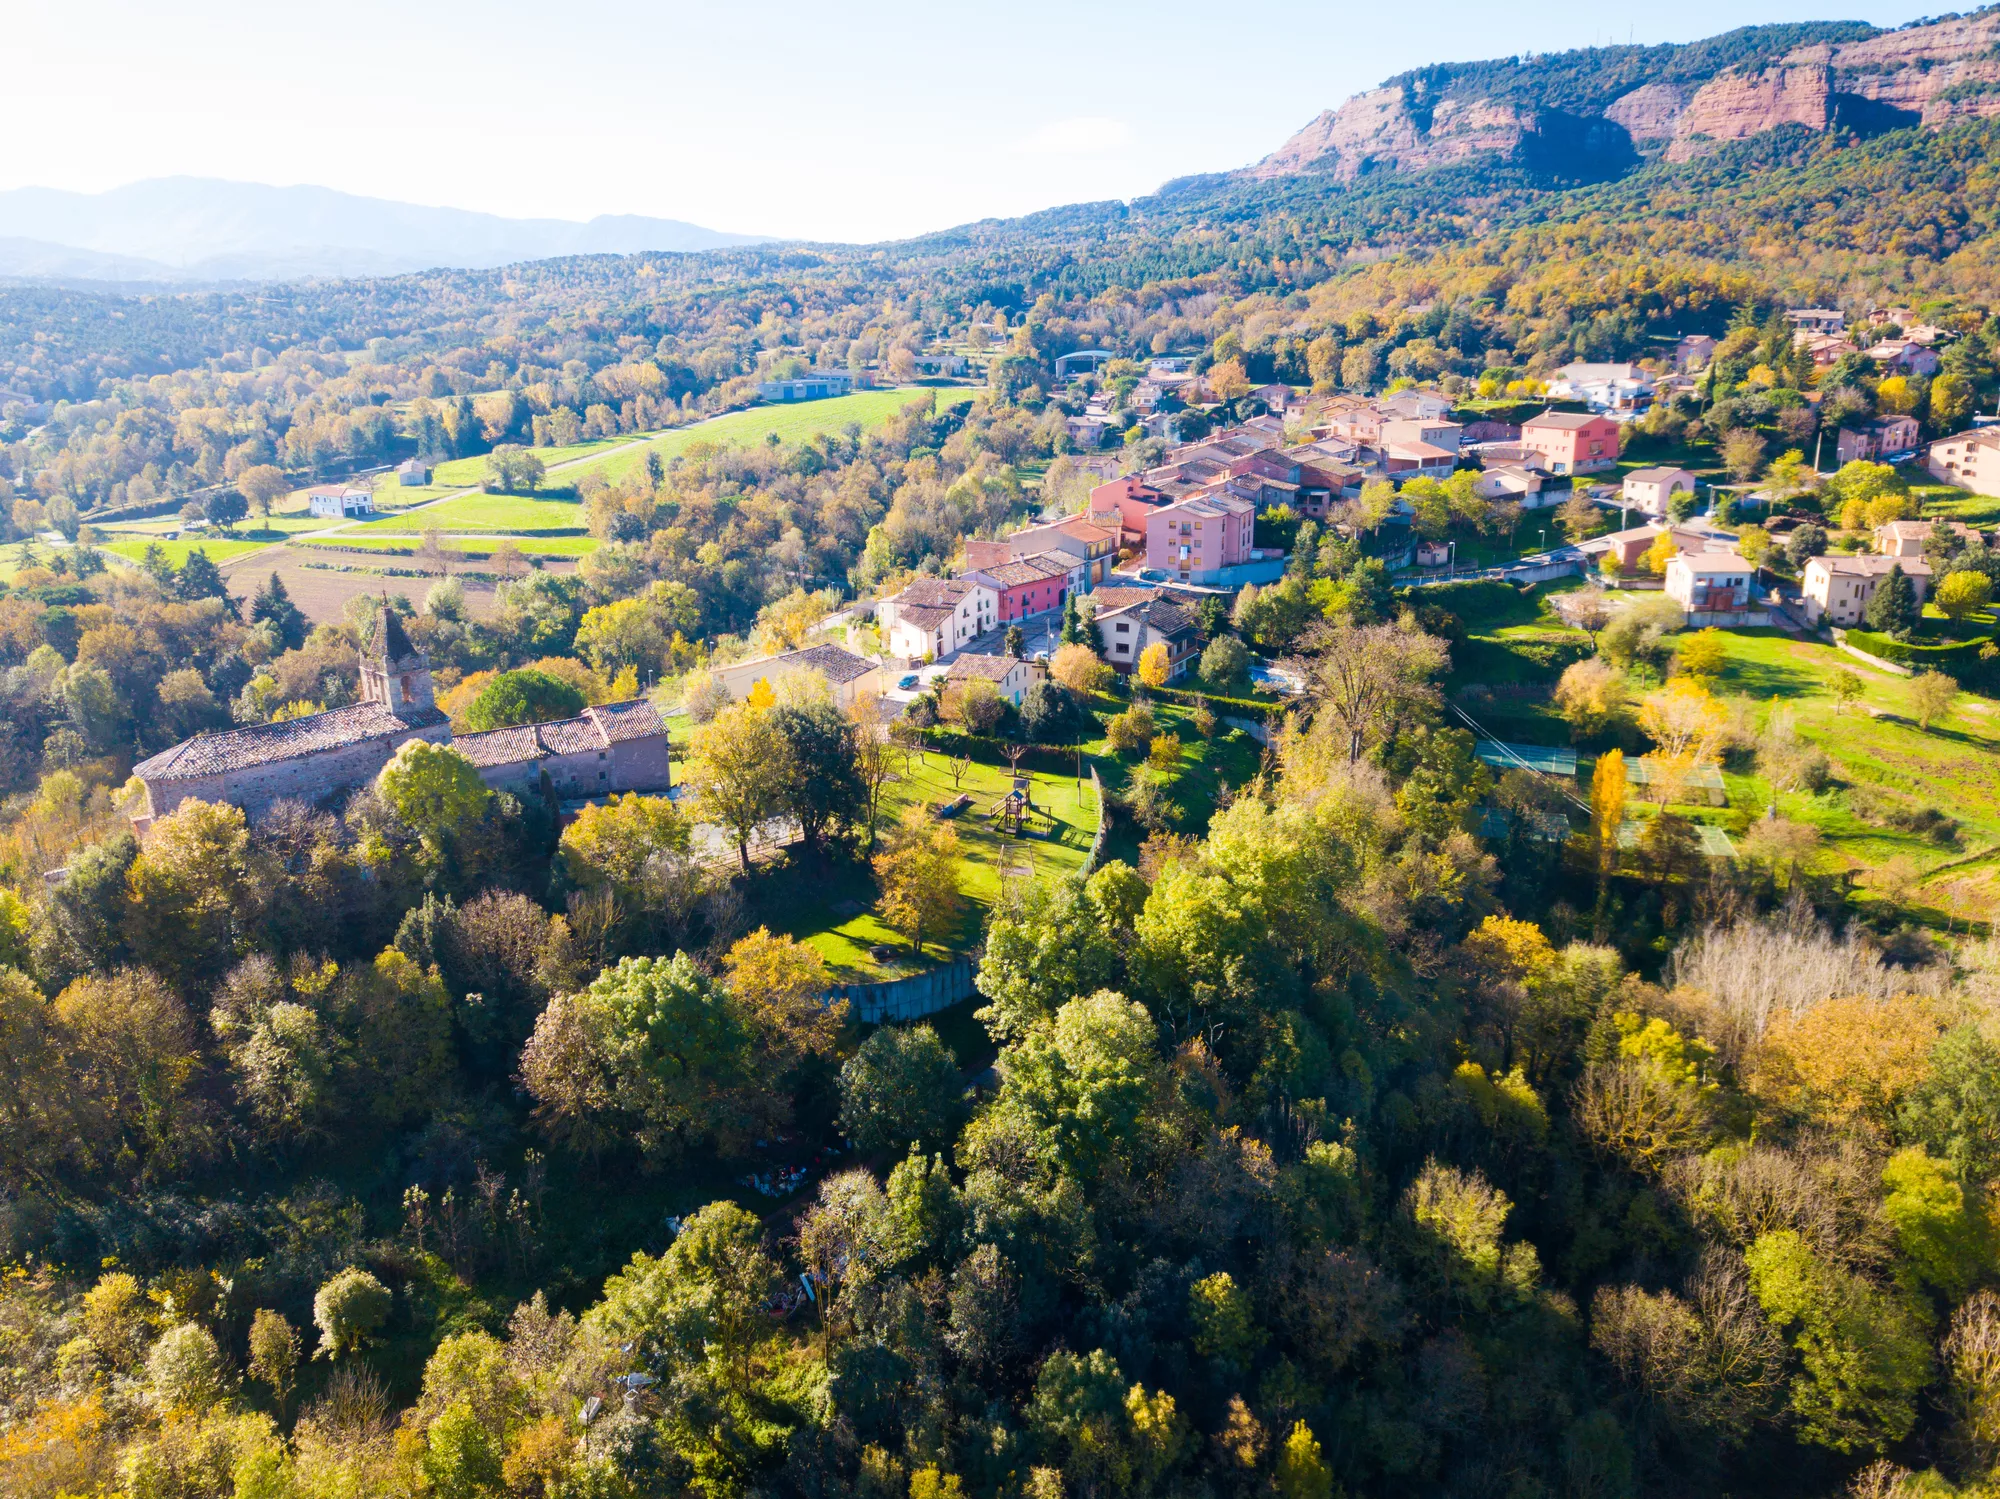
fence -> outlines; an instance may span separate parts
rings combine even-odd
[[[971,997],[975,992],[973,980],[978,967],[975,959],[963,956],[943,966],[902,979],[875,984],[859,983],[840,986],[827,994],[827,1000],[846,999],[851,1007],[851,1019],[873,1025],[890,1021],[910,1021],[929,1016]]]

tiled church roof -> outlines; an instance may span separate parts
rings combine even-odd
[[[256,725],[211,735],[201,735],[152,756],[134,767],[134,774],[147,781],[195,779],[338,750],[374,738],[406,733],[442,724],[446,716],[435,709],[409,709],[399,715],[371,701],[295,719]]]

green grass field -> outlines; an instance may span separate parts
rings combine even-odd
[[[444,461],[433,468],[433,488],[442,492],[477,485],[484,481],[488,472],[486,455]],[[645,434],[627,434],[619,437],[594,440],[569,446],[539,448],[531,450],[546,468],[590,456],[640,439]]]
[[[1918,465],[1904,465],[1900,471],[1909,483],[1911,493],[1919,503],[1924,518],[1954,520],[1983,529],[2000,524],[2000,497],[1987,496],[1936,482]]]
[[[956,405],[960,396],[969,401],[977,392],[969,389],[900,388],[856,392],[846,396],[779,406],[758,406],[664,434],[642,448],[563,474],[563,481],[573,483],[586,471],[598,471],[614,482],[641,469],[647,451],[657,452],[665,462],[699,441],[741,446],[762,443],[773,433],[784,443],[797,443],[825,433],[839,433],[850,423],[857,423],[865,430],[881,425],[910,403],[928,396]]]
[[[964,917],[950,944],[960,952],[975,944],[990,911],[1001,895],[1001,855],[1009,850],[1012,864],[1029,866],[1036,880],[1080,870],[1096,834],[1097,815],[1087,771],[1079,789],[1073,778],[1031,771],[1033,803],[1056,820],[1059,836],[1051,839],[1009,839],[986,817],[988,807],[1007,792],[1011,782],[1007,767],[972,764],[955,786],[945,756],[933,752],[911,754],[906,777],[898,760],[898,775],[884,790],[883,827],[897,823],[906,807],[918,801],[934,805],[970,792],[975,804],[953,821],[961,842],[961,890],[966,898]],[[784,878],[781,898],[763,903],[787,933],[814,946],[844,981],[890,978],[923,967],[910,956],[907,942],[881,923],[872,910],[873,890],[857,868],[841,878]],[[893,948],[897,956],[885,964],[869,957],[870,946]],[[862,907],[858,914],[844,914],[847,901]]]
[[[1841,783],[1818,795],[1783,793],[1775,798],[1780,814],[1819,828],[1828,860],[1843,868],[1877,868],[1900,856],[1927,870],[1959,862],[2000,842],[2000,711],[1990,699],[1962,693],[1952,712],[1926,732],[1915,723],[1909,679],[1879,672],[1826,644],[1787,637],[1778,631],[1727,632],[1728,663],[1716,691],[1749,699],[1760,728],[1775,707],[1793,711],[1801,736],[1819,745],[1834,760]],[[1862,815],[1870,800],[1911,811],[1935,809],[1963,824],[1957,849],[1939,846],[1918,835]],[[1747,769],[1725,775],[1733,822],[1744,828],[1773,800],[1769,784]],[[1834,673],[1848,669],[1865,684],[1862,697],[1843,713],[1829,686]]]
[[[219,563],[260,549],[282,538],[273,537],[267,540],[232,540],[212,539],[165,541],[153,541],[146,539],[120,539],[104,544],[100,550],[128,561],[137,562],[143,558],[149,545],[157,545],[175,568],[182,566],[193,551],[202,550],[213,561]]]
[[[445,501],[413,515],[393,514],[358,524],[342,535],[385,534],[416,535],[433,528],[448,532],[490,531],[544,534],[581,531],[585,525],[582,506],[570,501],[537,499],[512,495],[473,494]]]

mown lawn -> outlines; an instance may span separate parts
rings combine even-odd
[[[583,531],[585,525],[582,507],[576,502],[501,494],[477,494],[451,499],[413,514],[392,514],[361,523],[345,534],[419,534],[432,528],[451,533],[479,531],[555,534]]]
[[[149,546],[158,546],[173,567],[181,567],[194,550],[204,551],[210,560],[219,563],[260,549],[283,537],[273,536],[264,540],[208,539],[167,541],[143,538],[129,538],[114,540],[101,545],[100,550],[129,561],[138,562],[143,558]]]
[[[954,784],[947,757],[935,752],[912,752],[905,769],[899,756],[896,779],[885,788],[882,818],[885,834],[915,802],[934,806],[969,792],[975,802],[952,822],[960,838],[960,890],[966,898],[963,918],[949,945],[961,953],[976,944],[990,911],[1001,895],[1003,853],[1012,867],[1026,867],[1031,878],[1059,877],[1081,868],[1096,834],[1097,812],[1086,766],[1080,791],[1074,778],[1030,770],[1032,803],[1056,821],[1058,837],[1010,839],[987,812],[1012,784],[1008,767],[973,763]],[[760,916],[816,948],[844,981],[880,980],[925,968],[935,959],[936,947],[919,963],[906,941],[881,923],[872,910],[876,895],[870,876],[856,865],[825,873],[791,870],[776,877],[782,887],[760,900]],[[872,959],[868,949],[879,944],[895,951],[887,963]]]

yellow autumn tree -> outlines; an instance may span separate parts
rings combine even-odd
[[[1771,1102],[1809,1116],[1849,1126],[1859,1124],[1887,1128],[1902,1097],[1929,1077],[1932,1050],[1943,1026],[1934,1004],[1918,996],[1883,999],[1848,996],[1826,1000],[1796,1014],[1782,1012],[1769,1023],[1752,1072],[1751,1091]]]
[[[1622,750],[1613,749],[1598,757],[1592,774],[1591,799],[1593,831],[1598,843],[1601,870],[1607,874],[1615,863],[1618,833],[1623,822],[1628,782]]]
[[[1666,688],[1645,697],[1639,717],[1640,727],[1655,743],[1655,752],[1648,759],[1655,791],[1662,805],[1676,803],[1695,768],[1715,763],[1728,725],[1727,712],[1699,680],[1685,676],[1674,679]]]
[[[1170,678],[1171,660],[1168,645],[1157,640],[1142,652],[1137,669],[1140,682],[1149,687],[1164,687]]]

